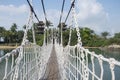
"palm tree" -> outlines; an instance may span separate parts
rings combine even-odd
[[[10,29],[12,32],[16,32],[17,26],[16,22],[15,24],[14,22]]]
[[[15,23],[14,22],[10,29],[10,32],[13,34],[10,36],[12,40],[11,39],[12,43],[16,43],[17,41],[17,24]]]

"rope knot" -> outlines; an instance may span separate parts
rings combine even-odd
[[[113,70],[115,66],[114,61],[116,60],[114,58],[110,58],[109,60],[110,68],[111,69]]]

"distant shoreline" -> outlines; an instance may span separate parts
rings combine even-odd
[[[92,49],[90,48],[97,49],[95,48],[103,49],[107,49],[105,48],[109,49],[113,48],[116,49],[120,49],[120,44],[119,46],[117,45],[118,46],[114,45],[108,45],[110,46],[102,47],[94,47],[82,46],[85,48]],[[18,47],[19,46],[6,46],[2,45],[1,44],[0,49],[14,49]]]
[[[19,46],[0,46],[0,49],[14,49],[18,47]]]
[[[92,47],[82,46],[85,48],[92,49],[90,48],[94,49],[99,48],[101,47]]]
[[[0,49],[13,49],[19,47],[17,46],[0,46]],[[99,47],[92,47],[82,46],[85,48],[89,48],[87,49],[94,48],[101,48]]]

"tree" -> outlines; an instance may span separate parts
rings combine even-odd
[[[12,37],[12,32],[9,30],[8,29],[5,33],[5,42],[8,43],[12,43],[12,38],[11,35]]]
[[[17,36],[17,24],[15,23],[13,23],[10,29],[10,30],[12,34],[10,36],[12,40],[11,41],[12,43],[16,43],[17,41],[18,36],[17,38],[18,34]]]
[[[17,40],[16,38],[17,43],[23,42],[22,41],[24,33],[24,31],[23,30],[19,30],[18,32],[17,30]]]
[[[107,31],[103,32],[102,31],[101,36],[105,39],[107,39],[107,36],[109,36],[109,32],[105,32]]]
[[[120,44],[120,31],[119,33],[115,33],[113,38],[111,38],[110,37],[109,42],[110,46],[112,44]]]
[[[14,22],[10,29],[12,32],[16,32],[17,26],[16,22],[15,24]]]
[[[80,29],[81,37],[82,41],[84,46],[92,46],[92,41],[94,41],[94,35],[95,35],[94,31],[89,28],[85,27],[86,28],[82,28]]]
[[[115,33],[114,38],[120,38],[120,31],[119,33]]]
[[[0,27],[0,37],[4,37],[5,35],[6,29],[4,27]]]

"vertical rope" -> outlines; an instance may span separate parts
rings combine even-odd
[[[99,54],[99,58],[98,58],[101,70],[100,79],[101,80],[103,80],[103,61],[100,59],[104,56],[100,55]]]
[[[25,55],[25,49],[23,47],[23,76],[22,80],[26,79],[25,78],[26,68]]]
[[[68,62],[69,74],[69,79],[71,80],[70,71],[70,62]]]
[[[25,53],[26,59],[25,57],[26,61],[25,59],[26,63],[26,80],[28,80],[28,74],[27,76],[28,70],[28,52]]]
[[[4,77],[3,80],[7,80],[7,73],[8,61],[8,57],[4,60],[6,60],[5,71]]]
[[[93,74],[95,74],[94,63],[94,57],[95,56],[91,55],[92,66],[92,70]],[[94,75],[92,75],[92,80],[94,80]]]
[[[81,59],[82,66],[81,64],[82,74],[82,79],[84,80],[85,78],[85,73],[84,72],[85,68],[84,70],[85,62],[84,58],[85,56],[83,50],[81,50],[81,55],[82,61]]]
[[[79,48],[78,46],[77,48],[76,55],[77,63],[76,61],[77,65],[76,64],[77,71],[76,69],[77,73],[76,76],[77,80],[78,80],[78,76],[79,78],[78,74],[78,70],[79,70],[78,66],[79,58],[78,60],[79,56],[79,52],[78,54]]]
[[[44,37],[43,46],[47,45],[46,44],[46,27],[44,30]]]
[[[33,39],[33,43],[36,44],[35,33],[34,27],[33,16],[32,17],[32,29]],[[33,13],[30,14],[33,15]]]
[[[27,38],[27,34],[30,22],[31,17],[30,10],[29,12],[28,19],[26,24],[25,27],[24,34],[22,42],[22,45],[24,45]]]
[[[38,47],[34,46],[34,51],[35,53],[34,52],[35,56],[36,61],[35,59],[36,63],[36,71],[35,69],[36,73],[36,77],[38,78],[39,77],[38,73],[39,74],[38,61],[38,55],[36,54],[38,54],[36,50],[37,48]]]
[[[72,10],[71,22],[70,25],[71,23],[70,28],[69,38],[68,45],[70,45],[71,37],[72,29],[71,29],[73,26],[74,19],[74,15],[73,6],[71,10]],[[74,1],[75,0],[71,0],[71,5]]]
[[[88,67],[89,69],[88,64],[88,49],[86,49],[85,53],[86,61],[85,74],[85,76],[86,80],[90,79],[89,78],[89,76]]]
[[[63,34],[62,27],[63,29],[63,24],[61,22],[60,26],[61,24],[61,47],[63,44]]]
[[[12,59],[11,70],[13,69],[14,61],[14,54],[12,54]],[[13,70],[11,74],[10,80],[13,80]]]
[[[110,58],[110,63],[109,61],[110,67],[112,78],[112,80],[115,80],[115,76],[114,69],[115,66],[113,62],[116,61],[112,58]]]

